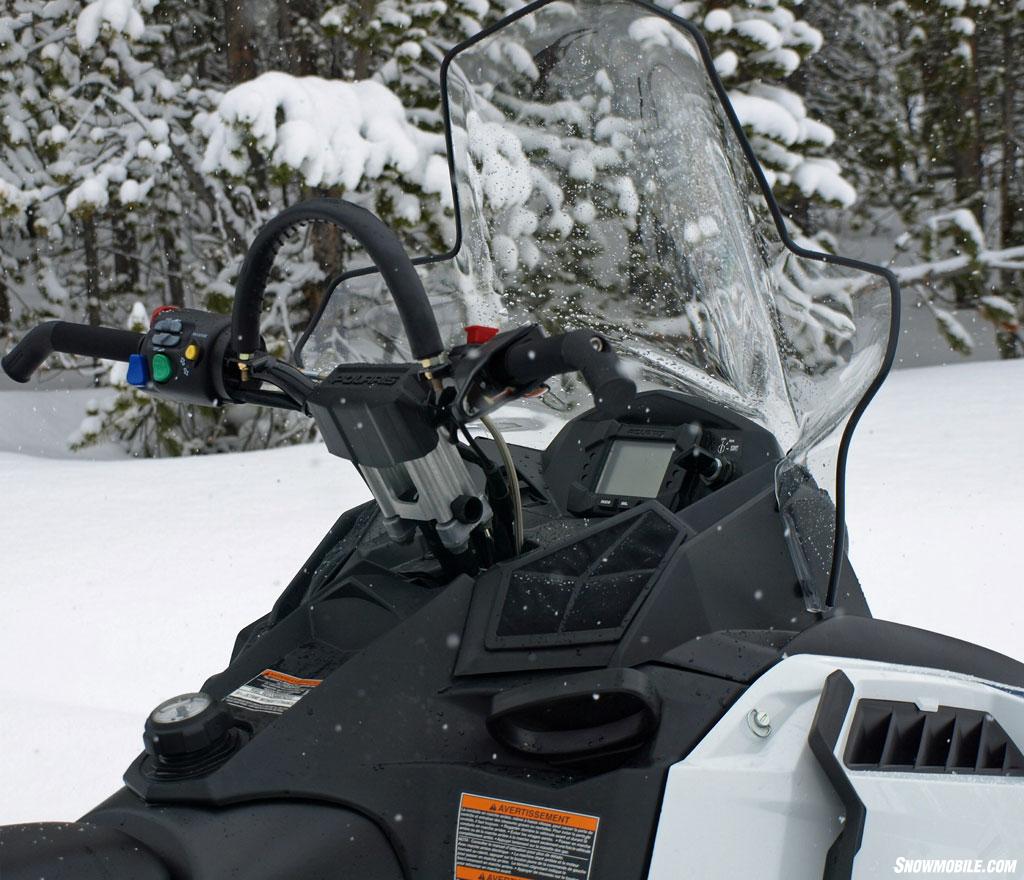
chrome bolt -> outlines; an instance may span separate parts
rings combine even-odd
[[[769,736],[772,730],[771,725],[771,719],[768,713],[754,708],[747,715],[747,722],[749,727],[754,734],[761,738],[765,738]]]

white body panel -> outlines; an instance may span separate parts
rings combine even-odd
[[[846,822],[842,803],[808,745],[808,736],[826,678],[841,669],[854,685],[854,693],[834,753],[842,759],[857,700],[862,698],[913,702],[926,711],[944,705],[990,712],[1017,744],[1024,744],[1024,693],[962,675],[844,658],[799,655],[783,660],[754,683],[691,754],[669,770],[648,880],[751,877],[793,880],[822,879],[826,854]],[[853,877],[859,880],[893,875],[899,858],[982,860],[1018,859],[1016,872],[1001,875],[1024,877],[1024,777],[850,771],[845,769],[867,811],[863,841],[854,863]],[[770,715],[771,734],[759,737],[747,719],[753,708]]]

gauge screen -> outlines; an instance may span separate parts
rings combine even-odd
[[[675,450],[676,444],[620,439],[613,442],[599,479],[596,491],[598,495],[608,495],[653,498],[658,495],[662,487],[665,474]]]

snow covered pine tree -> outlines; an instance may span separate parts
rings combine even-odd
[[[0,222],[3,226],[4,293],[20,305],[20,324],[47,317],[133,327],[145,323],[149,308],[161,303],[209,306],[218,292],[231,291],[226,279],[237,263],[246,232],[227,199],[198,174],[200,157],[189,125],[196,109],[212,102],[211,92],[197,87],[191,74],[172,79],[162,72],[161,60],[173,51],[168,42],[170,27],[150,20],[157,0],[99,0],[85,4],[64,0],[43,4],[15,0],[11,15],[0,18]],[[80,445],[112,436],[137,455],[170,455],[233,447],[246,432],[211,411],[156,402],[125,387],[123,370],[96,363],[85,367],[97,383],[109,383],[123,390],[88,416],[73,442]],[[71,358],[61,358],[65,368],[77,365]]]
[[[822,0],[807,7],[808,19],[829,31],[824,50],[806,68],[806,96],[815,111],[837,121],[842,130],[835,154],[862,197],[843,217],[820,217],[847,237],[870,238],[876,247],[890,247],[878,259],[891,258],[910,302],[929,311],[952,349],[967,354],[977,345],[964,320],[994,329],[998,351],[1004,356],[1024,356],[1020,327],[1024,308],[1024,91],[1019,86],[1017,56],[1024,43],[1024,5],[1003,0],[909,0],[883,5]]]
[[[8,291],[47,290],[46,299],[29,303],[51,315],[126,324],[164,301],[228,309],[242,244],[278,208],[312,194],[342,195],[365,204],[401,230],[414,254],[434,253],[451,241],[452,223],[436,76],[438,61],[451,45],[508,11],[503,3],[395,0],[327,7],[315,17],[308,4],[254,2],[188,4],[175,0],[100,0],[90,3],[14,1],[14,14],[0,19],[0,45],[7,82],[21,85],[5,89],[0,201],[5,232],[19,241],[4,269]],[[803,20],[797,0],[739,0],[730,4],[685,2],[674,10],[704,27],[735,105],[777,190],[797,222],[806,202],[852,205],[855,192],[827,155],[834,134],[809,114],[791,83],[804,60],[822,48],[822,34]],[[637,245],[639,200],[627,185],[586,196],[589,158],[571,154],[558,174],[564,206],[534,217],[512,205],[492,243],[513,285],[537,282],[537,249],[592,248],[594,288],[603,296],[618,295],[599,269],[603,260],[588,229],[608,220],[627,225]],[[139,454],[181,454],[303,439],[286,423],[261,426],[186,407],[156,413],[125,388],[115,404],[90,419],[82,441],[113,436]],[[290,244],[272,282],[264,329],[276,351],[285,354],[322,296],[327,277],[357,259],[347,242],[311,236]],[[807,364],[833,359],[846,331],[842,303],[831,296],[816,299],[794,288],[788,317]],[[505,60],[512,74],[529,77],[532,61],[510,46]],[[346,308],[367,320],[376,294],[346,297]],[[615,132],[586,134],[602,150]],[[698,338],[703,318],[691,315],[693,336]],[[120,379],[116,372],[97,374],[104,381]],[[232,78],[255,76],[228,89]],[[240,41],[223,45],[223,33]]]

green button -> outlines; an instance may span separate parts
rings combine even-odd
[[[171,378],[173,371],[170,359],[164,354],[158,353],[153,356],[152,361],[152,375],[155,382],[160,383],[165,383]]]

